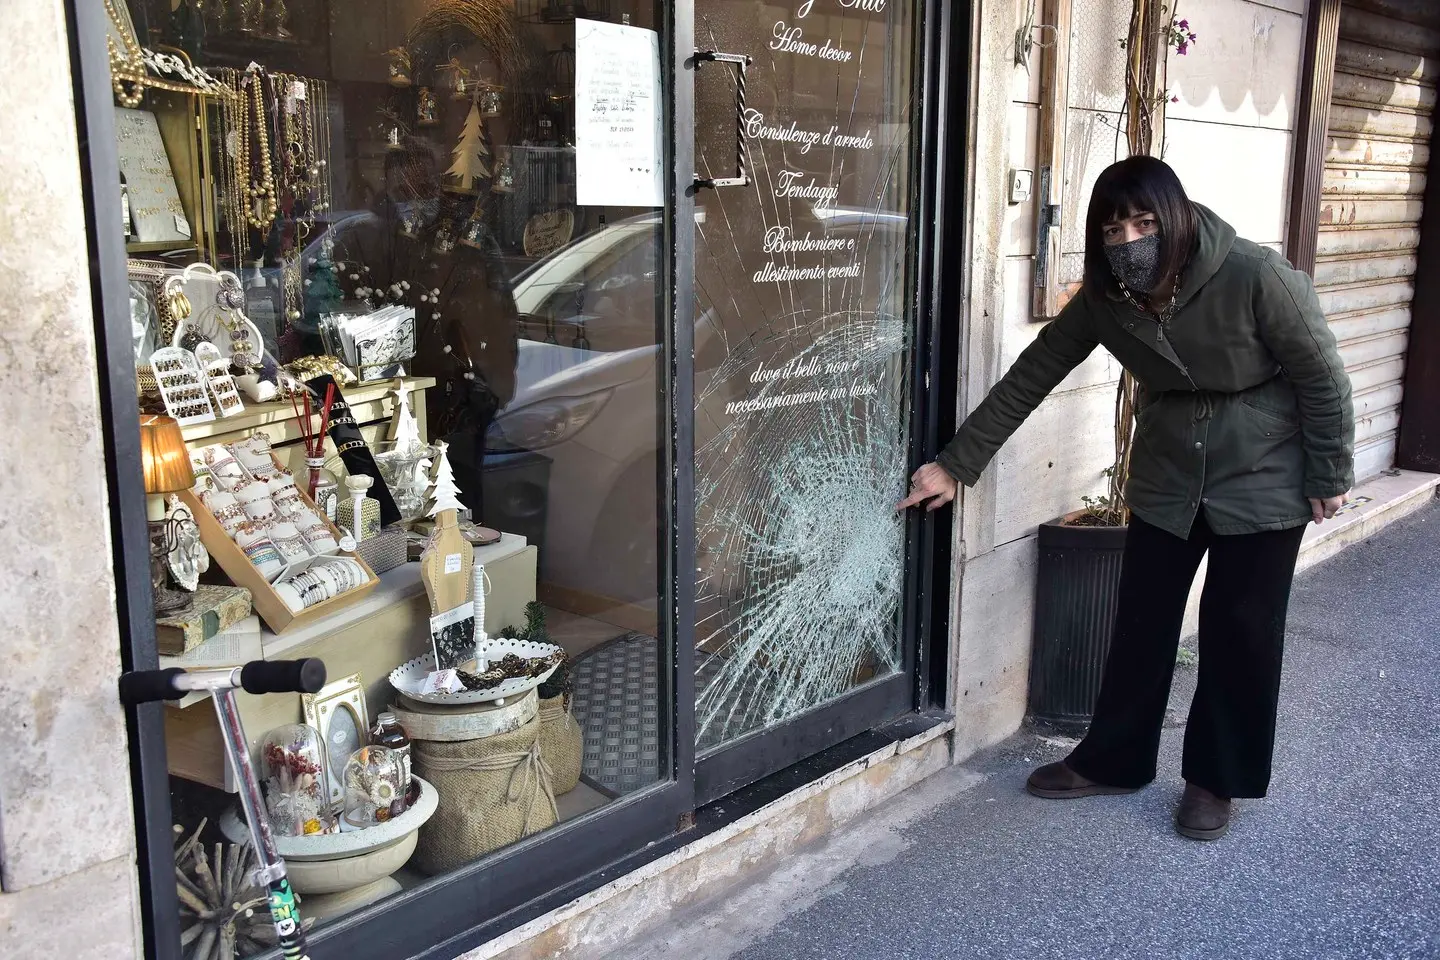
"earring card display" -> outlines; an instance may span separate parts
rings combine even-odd
[[[193,491],[185,491],[179,494],[181,500],[191,511],[200,529],[202,543],[232,582],[250,591],[255,610],[273,632],[279,634],[295,626],[314,621],[363,596],[378,584],[378,578],[371,567],[359,555],[342,551],[336,556],[354,558],[365,575],[362,583],[337,595],[308,607],[297,613],[290,608],[265,576],[252,563]],[[303,490],[297,490],[302,502],[318,514],[338,542],[343,533],[329,521]]]
[[[230,363],[212,343],[204,342],[195,347],[195,356],[206,377],[211,392],[216,400],[220,417],[229,416],[243,411],[244,405],[240,398],[234,377],[230,373]]]
[[[115,107],[116,132],[119,148],[119,165],[131,198],[131,213],[134,220],[138,243],[188,247],[192,241],[192,230],[181,201],[173,172],[156,117],[150,111]]]
[[[152,369],[168,414],[182,426],[214,420],[216,415],[211,403],[203,371],[194,354],[181,348],[166,347],[154,351],[151,357]]]

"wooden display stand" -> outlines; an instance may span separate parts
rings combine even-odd
[[[293,611],[279,596],[272,585],[250,561],[195,494],[189,490],[179,493],[180,500],[191,512],[199,528],[203,545],[233,583],[250,591],[254,608],[269,628],[279,634],[296,625],[312,622],[333,613],[338,607],[354,602],[377,585],[378,580],[374,572],[361,557],[353,553],[336,554],[356,561],[363,569],[367,578],[364,584],[297,612]],[[297,488],[301,500],[323,520],[323,513],[305,493]],[[327,528],[338,543],[343,534],[332,522],[324,520]]]

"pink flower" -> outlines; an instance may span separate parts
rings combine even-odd
[[[1178,55],[1187,55],[1188,46],[1188,42],[1182,42],[1177,45],[1176,51]]]
[[[1183,19],[1178,22],[1178,27],[1182,30],[1188,30],[1189,28],[1188,19]]]
[[[1188,40],[1193,43],[1197,39],[1197,35],[1192,32],[1188,34]]]
[[[1179,97],[1177,96],[1172,96],[1170,100],[1171,103],[1178,103],[1179,101]]]

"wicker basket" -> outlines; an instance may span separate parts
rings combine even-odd
[[[550,769],[540,750],[541,720],[537,717],[515,731],[481,739],[455,742],[413,741],[412,746],[413,773],[434,785],[439,798],[439,810],[421,829],[413,866],[424,873],[437,874],[453,870],[500,848],[554,825],[558,818]]]
[[[551,771],[554,789],[556,795],[563,795],[576,787],[580,779],[583,755],[583,736],[581,728],[568,709],[563,695],[540,701],[539,716],[542,727],[539,739],[541,754]]]

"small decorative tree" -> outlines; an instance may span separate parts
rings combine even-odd
[[[465,509],[464,505],[459,499],[460,490],[448,460],[448,444],[442,441],[438,443],[439,453],[435,466],[435,473],[433,483],[428,493],[428,499],[432,502],[427,515],[435,519],[442,525],[454,525],[457,521],[458,511]],[[451,513],[448,518],[441,516],[447,512]]]
[[[455,189],[467,193],[479,191],[475,181],[489,178],[491,174],[488,159],[491,154],[485,142],[483,123],[477,99],[472,98],[471,105],[456,146],[452,151],[453,162],[445,175],[456,181]]]
[[[421,445],[418,422],[411,409],[409,399],[411,388],[409,383],[402,381],[393,392],[396,398],[394,415],[392,419],[393,437],[398,449],[405,450]]]

